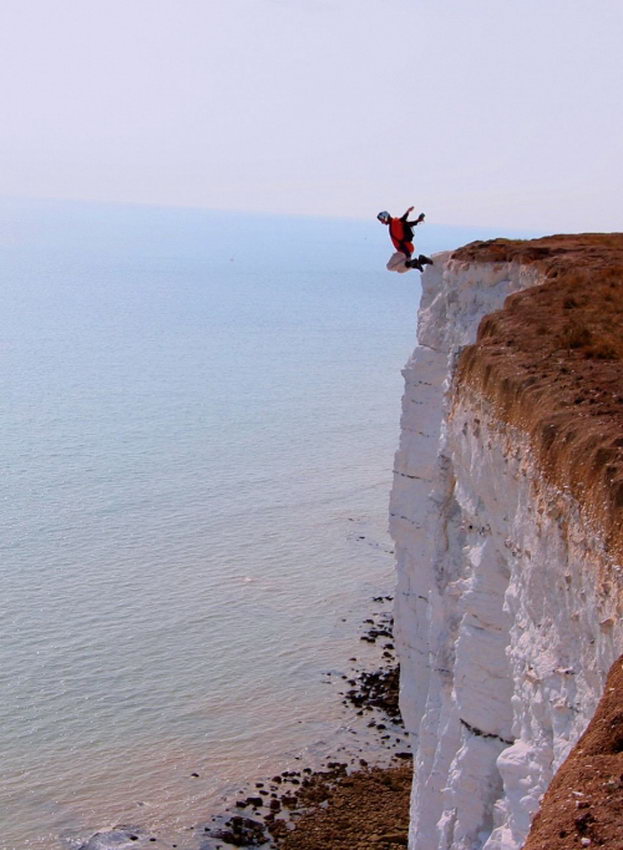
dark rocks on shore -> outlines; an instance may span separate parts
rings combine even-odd
[[[364,711],[377,708],[384,712],[395,723],[401,723],[398,701],[399,691],[399,667],[396,665],[385,670],[369,671],[363,671],[360,675],[357,685],[346,692],[345,697],[353,706]],[[377,724],[377,728],[386,728]]]
[[[124,825],[120,825],[115,827],[111,830],[95,833],[87,842],[82,844],[79,850],[127,850],[132,847],[134,850],[138,847],[144,846],[154,838],[151,835],[139,827]]]
[[[236,847],[254,847],[259,846],[265,843],[270,839],[262,822],[246,817],[238,816],[234,816],[225,823],[224,827],[212,832],[212,836]]]

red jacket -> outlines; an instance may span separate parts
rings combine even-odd
[[[414,247],[411,241],[413,237],[413,232],[412,227],[406,220],[406,216],[399,218],[390,217],[389,227],[390,237],[395,249],[409,255],[413,253]]]

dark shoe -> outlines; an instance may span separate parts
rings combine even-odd
[[[414,268],[420,270],[418,271],[423,271],[423,267],[419,259],[410,259],[405,262],[405,265],[409,268]]]
[[[428,264],[432,265],[433,263],[432,259],[424,255],[419,255],[418,260],[418,262],[422,265],[428,265]]]

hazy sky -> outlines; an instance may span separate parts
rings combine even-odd
[[[2,0],[0,7],[0,195],[157,203],[226,209],[368,217],[384,207],[400,215],[411,202],[434,223],[542,227],[554,230],[623,230],[623,1],[619,0],[218,0]]]

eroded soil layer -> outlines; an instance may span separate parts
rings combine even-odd
[[[612,850],[623,850],[623,662],[620,657],[611,668],[602,699],[589,726],[555,776],[544,797],[540,811],[535,818],[524,850],[561,850],[576,847],[606,846]]]

